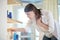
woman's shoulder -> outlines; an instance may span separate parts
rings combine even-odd
[[[50,15],[52,12],[49,10],[42,9],[41,11],[42,15]]]
[[[50,12],[48,10],[42,9],[41,8],[41,12],[43,13]]]

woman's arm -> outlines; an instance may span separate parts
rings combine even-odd
[[[10,31],[14,32],[15,31],[24,32],[28,31],[25,29],[28,28],[30,24],[30,22],[29,20],[26,26],[26,28],[9,28],[8,31]]]
[[[39,27],[40,28],[44,31],[47,31],[48,29],[48,25],[43,23],[42,21],[41,23],[41,19],[38,19],[37,22],[37,24]]]
[[[48,22],[48,24],[46,24],[42,22],[41,23],[41,19],[38,20],[39,27],[44,31],[49,31],[51,34],[54,30],[54,21],[53,16],[51,12],[48,12],[47,18],[49,19]]]

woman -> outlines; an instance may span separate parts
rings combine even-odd
[[[44,35],[43,40],[57,40],[57,38],[52,34],[54,30],[54,22],[53,17],[51,13],[52,12],[49,12],[45,10],[41,9],[37,9],[33,4],[29,4],[25,7],[24,11],[29,19],[30,19],[28,27],[29,26],[31,26],[36,28],[39,32],[42,31],[44,32]],[[25,29],[15,29],[12,31],[16,30],[14,31],[18,30],[16,31],[21,31],[25,32]]]
[[[28,4],[25,8],[24,10],[31,22],[30,22],[31,24],[30,25],[34,26],[37,30],[40,31],[40,30],[43,31],[45,35],[44,35],[43,40],[57,40],[56,37],[52,34],[54,30],[54,20],[53,20],[53,17],[52,15],[51,12],[49,12],[42,9],[37,9],[33,4]],[[33,24],[33,25],[32,24]]]

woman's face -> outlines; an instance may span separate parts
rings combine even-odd
[[[28,18],[32,20],[33,19],[35,18],[35,13],[32,11],[28,11],[30,12],[24,12],[27,14]]]

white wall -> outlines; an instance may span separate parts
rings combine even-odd
[[[6,18],[7,12],[7,8],[6,10],[7,6],[7,0],[0,0],[0,40],[8,40],[7,37],[8,39],[7,34],[7,29],[6,31],[7,27],[6,19],[7,17]]]

